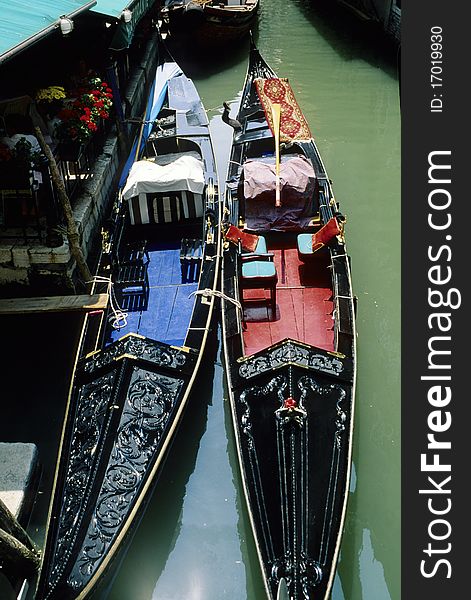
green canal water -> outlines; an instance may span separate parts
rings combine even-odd
[[[312,129],[347,222],[348,250],[352,257],[354,293],[358,296],[358,373],[355,420],[354,465],[345,531],[332,600],[400,600],[400,119],[398,83],[394,51],[381,43],[382,38],[342,13],[318,8],[304,0],[263,0],[255,37],[262,54],[280,76],[288,77]],[[208,355],[193,396],[146,513],[110,588],[99,596],[113,600],[261,600],[265,599],[257,559],[242,496],[221,359],[220,329]],[[52,477],[52,457],[56,449],[78,327],[77,317],[53,316],[40,320],[36,317],[7,321],[10,385],[2,397],[3,416],[0,431],[3,439],[37,441],[45,468],[40,499],[32,523],[32,535],[42,544],[45,514]],[[246,73],[248,42],[239,48],[229,47],[202,62],[190,57],[176,56],[187,74],[193,78],[209,112],[214,143],[217,149],[221,183],[225,173],[232,130],[221,121],[221,101],[228,100],[235,110]]]

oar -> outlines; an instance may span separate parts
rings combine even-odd
[[[281,204],[280,183],[280,128],[281,106],[279,103],[272,103],[271,108],[272,108],[273,128],[275,140],[275,165],[276,187],[276,195],[275,206],[280,208]]]

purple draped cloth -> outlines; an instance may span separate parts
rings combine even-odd
[[[281,207],[275,207],[275,201],[276,179],[275,174],[275,160],[273,156],[268,159],[247,160],[243,167],[243,187],[245,202],[245,208],[246,228],[253,230],[293,230],[302,229],[306,227],[313,215],[312,200],[315,188],[315,172],[311,162],[302,156],[296,155],[289,157],[285,155],[282,159],[280,166]]]

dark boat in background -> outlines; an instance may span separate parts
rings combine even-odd
[[[123,172],[114,219],[103,236],[103,249],[93,291],[109,290],[110,300],[108,311],[86,316],[67,408],[49,514],[47,534],[36,598],[64,600],[87,597],[96,587],[133,532],[149,498],[192,389],[210,331],[219,267],[219,208],[216,166],[207,116],[193,82],[185,77],[175,62],[159,63],[139,137]]]
[[[161,15],[171,35],[182,36],[199,48],[208,48],[238,41],[248,34],[256,19],[260,0],[224,0],[220,2],[213,0],[166,0],[161,10]]]
[[[356,332],[349,257],[346,253],[343,218],[333,195],[331,184],[308,126],[286,79],[279,79],[252,44],[248,72],[237,118],[231,122],[235,130],[227,180],[224,215],[226,219],[222,271],[224,350],[232,415],[245,496],[268,599],[329,599],[331,593],[345,519],[351,466],[356,358]],[[277,169],[277,148],[281,159]]]

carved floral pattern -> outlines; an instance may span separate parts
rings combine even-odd
[[[302,393],[302,400],[306,397],[308,390],[313,390],[317,395],[324,396],[336,391],[338,394],[338,399],[336,403],[336,411],[337,417],[335,422],[336,428],[336,433],[335,431],[337,449],[339,449],[341,444],[341,435],[345,429],[345,423],[347,419],[347,414],[340,406],[346,396],[346,392],[344,388],[336,384],[319,385],[315,380],[310,377],[304,376],[298,382],[298,386]]]
[[[156,374],[134,366],[129,388],[107,469],[92,518],[76,563],[70,574],[68,584],[77,589],[81,588],[97,569],[124,524],[145,481],[147,474],[158,454],[162,438],[177,400],[181,394],[184,380]]]
[[[318,352],[296,344],[291,341],[287,341],[280,346],[273,349],[260,356],[254,356],[244,361],[239,368],[239,373],[241,377],[248,379],[256,376],[268,371],[290,363],[295,363],[305,367],[309,367],[328,374],[336,376],[340,375],[344,369],[344,365],[340,359],[336,357],[327,356]]]
[[[281,375],[275,376],[265,385],[253,386],[244,390],[239,397],[240,408],[239,419],[245,445],[248,452],[248,462],[246,466],[254,499],[253,510],[259,514],[257,520],[262,528],[260,534],[266,546],[267,557],[271,568],[268,578],[272,589],[276,590],[281,578],[285,579],[290,594],[305,600],[312,598],[315,589],[319,587],[325,576],[323,567],[332,537],[335,533],[331,517],[334,506],[338,475],[338,467],[348,415],[343,403],[347,395],[346,389],[336,383],[319,383],[313,376],[304,375],[294,380],[292,372],[289,376]],[[330,467],[330,481],[326,502],[320,556],[315,559],[307,554],[309,532],[302,527],[299,531],[297,523],[305,524],[301,507],[296,499],[309,497],[308,474],[304,471],[296,472],[297,457],[309,450],[309,414],[315,405],[311,405],[312,393],[318,398],[322,398],[335,409],[330,417],[334,423],[332,463]],[[280,403],[280,407],[273,412],[277,428],[277,451],[272,454],[278,456],[279,477],[286,487],[287,502],[282,509],[285,554],[274,556],[270,527],[266,520],[265,492],[260,475],[259,452],[265,447],[254,438],[251,410],[252,400],[263,401],[264,396],[267,401],[275,396]],[[280,360],[292,361],[293,357],[292,349],[301,351],[298,355],[307,358],[304,349],[286,343],[275,357]],[[286,398],[289,377],[291,385],[296,386],[300,392],[299,398]],[[307,462],[301,461],[301,469],[307,469]]]
[[[55,585],[63,570],[79,528],[85,505],[87,486],[91,478],[94,457],[104,424],[106,411],[112,392],[116,373],[113,372],[83,386],[80,391],[78,397],[75,421],[76,425],[70,444],[70,459],[68,465],[63,494],[64,499],[59,520],[56,546],[51,567],[50,584]]]
[[[154,363],[161,366],[165,366],[173,368],[180,368],[186,363],[186,355],[179,350],[146,338],[143,339],[135,336],[128,336],[110,345],[106,348],[89,358],[84,364],[83,368],[85,372],[92,373],[99,368],[105,366],[110,363],[116,358],[124,354],[129,354],[134,356]]]
[[[255,386],[247,389],[242,392],[239,398],[240,402],[244,407],[244,411],[241,417],[241,421],[242,431],[248,439],[248,446],[250,451],[255,451],[254,441],[252,434],[252,426],[250,412],[250,407],[247,401],[247,396],[255,395],[255,397],[266,396],[275,392],[280,400],[282,404],[284,400],[284,391],[287,386],[286,378],[283,376],[279,376],[272,378],[265,386]]]

